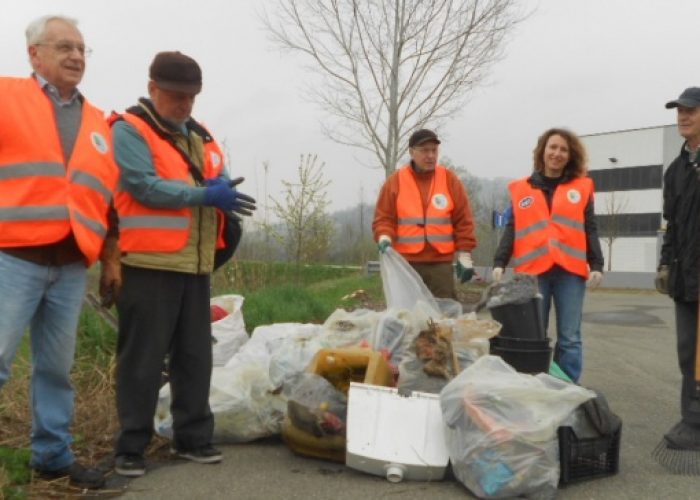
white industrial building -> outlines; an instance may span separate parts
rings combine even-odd
[[[683,141],[675,125],[670,125],[586,135],[581,137],[589,156],[589,173],[595,184],[595,207],[601,244],[605,258],[605,271],[611,262],[611,271],[624,272],[655,272],[658,263],[659,235],[663,225],[662,212],[663,203],[662,194],[663,173],[673,159],[679,154]]]

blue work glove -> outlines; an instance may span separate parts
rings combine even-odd
[[[457,276],[461,283],[464,283],[471,280],[474,275],[473,263],[470,252],[458,252],[458,256],[456,267],[456,272]]]
[[[389,236],[385,235],[381,235],[378,240],[378,248],[380,253],[386,253],[387,249],[392,246],[391,245],[391,239]]]
[[[206,186],[204,204],[208,206],[213,206],[227,212],[233,212],[244,216],[248,216],[252,215],[252,211],[256,209],[255,199],[247,195],[236,190],[235,186],[241,183],[245,179],[240,177],[228,182],[225,178],[218,177],[204,182]]]

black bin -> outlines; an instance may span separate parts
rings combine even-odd
[[[513,367],[518,372],[531,374],[542,373],[548,373],[551,361],[552,349],[550,346],[543,349],[522,349],[503,347],[498,346],[491,343],[490,348],[490,353],[501,357],[507,363]]]
[[[505,337],[529,339],[545,339],[546,335],[542,315],[542,298],[538,296],[522,304],[506,304],[490,308],[490,312],[493,319],[501,323],[502,328],[498,335]]]

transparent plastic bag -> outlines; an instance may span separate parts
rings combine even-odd
[[[322,376],[311,373],[302,373],[294,380],[289,394],[288,405],[288,415],[291,422],[296,428],[318,437],[333,435],[345,435],[347,412],[347,397]]]
[[[437,318],[441,317],[440,307],[431,293],[418,274],[402,256],[390,247],[384,252],[380,254],[380,269],[387,309],[405,309],[412,310],[417,307],[426,309],[430,317]]]
[[[366,309],[358,309],[350,312],[340,308],[334,311],[326,320],[323,325],[323,331],[319,340],[325,347],[332,348],[357,346],[364,342],[370,343],[378,321],[380,316],[379,312]]]
[[[595,396],[593,392],[578,386],[561,381],[545,374],[534,376],[517,372],[498,357],[484,355],[456,377],[442,390],[440,397],[450,458],[456,477],[479,498],[507,498],[521,496],[532,498],[555,498],[559,477],[557,429],[572,411],[583,402]]]

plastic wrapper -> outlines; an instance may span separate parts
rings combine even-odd
[[[413,310],[417,308],[425,310],[428,315],[433,318],[441,317],[440,307],[431,293],[418,274],[403,257],[392,248],[388,248],[386,252],[380,253],[380,269],[387,309],[402,309]]]
[[[573,410],[585,401],[595,396],[593,392],[578,386],[564,382],[545,374],[534,376],[517,372],[498,357],[484,356],[454,378],[442,391],[440,397],[452,467],[457,478],[479,498],[507,498],[517,496],[526,496],[532,498],[554,498],[559,478],[559,464],[557,442],[557,429]]]
[[[233,356],[249,339],[245,326],[244,319],[241,310],[244,300],[243,296],[237,295],[223,295],[211,298],[210,303],[213,306],[218,306],[225,310],[228,314],[220,320],[212,322],[211,326],[213,339],[213,362],[214,366],[224,366]]]

